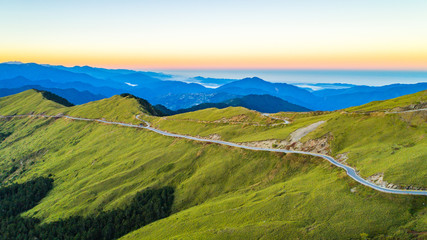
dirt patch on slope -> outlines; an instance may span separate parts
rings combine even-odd
[[[378,173],[368,177],[366,180],[382,187],[393,189],[399,189],[418,190],[424,190],[423,188],[412,186],[402,186],[391,183],[389,183],[383,179],[384,177],[384,173]]]
[[[324,154],[328,154],[330,150],[330,145],[329,143],[332,139],[332,135],[328,134],[316,139],[311,139],[303,143],[298,141],[309,133],[313,131],[322,124],[326,121],[319,121],[308,126],[298,129],[290,134],[289,140],[277,140],[273,139],[269,140],[258,141],[241,143],[241,145],[253,147],[282,149],[300,151],[314,152]]]
[[[297,142],[302,138],[308,134],[313,131],[325,122],[326,121],[320,121],[309,125],[309,126],[298,129],[290,134],[290,142]]]
[[[330,150],[330,145],[329,143],[332,138],[330,134],[328,134],[316,139],[311,139],[303,143],[298,141],[297,142],[293,142],[285,140],[270,140],[260,141],[241,143],[241,145],[253,147],[268,148],[284,149],[288,150],[303,151],[319,153],[324,154],[328,154]]]

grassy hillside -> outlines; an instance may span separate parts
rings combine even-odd
[[[2,143],[1,153],[3,157],[1,169],[12,169],[13,165],[23,161],[26,165],[19,175],[20,182],[35,176],[54,175],[56,185],[52,192],[34,211],[37,215],[52,219],[72,213],[88,213],[88,208],[93,211],[101,206],[105,207],[123,202],[133,192],[150,186],[169,185],[177,187],[177,199],[176,208],[184,208],[201,202],[222,192],[238,189],[242,186],[249,186],[263,180],[272,167],[287,157],[270,153],[252,152],[209,144],[203,144],[166,137],[142,130],[93,123],[75,122],[65,120],[21,119],[2,123],[2,128],[14,133]],[[293,167],[303,166],[307,163],[306,168],[314,167],[307,159],[300,163],[296,159]],[[305,159],[305,157],[299,156],[297,158]],[[251,172],[251,177],[246,176]],[[234,174],[228,174],[233,170]],[[206,188],[200,187],[206,184]]]
[[[375,111],[394,110],[392,109],[398,110],[402,110],[400,109],[394,109],[397,108],[401,108],[409,106],[415,106],[419,105],[424,104],[424,108],[427,101],[427,90],[413,94],[407,95],[392,99],[383,101],[376,101],[363,105],[346,109],[346,110],[351,112],[356,111]]]
[[[348,158],[347,163],[360,171],[362,176],[367,177],[376,174],[384,174],[384,178],[387,182],[403,186],[427,188],[427,161],[427,152],[422,150],[427,146],[426,134],[427,130],[427,116],[425,111],[394,114],[385,114],[384,111],[401,111],[419,107],[427,103],[427,91],[409,95],[394,99],[370,103],[356,108],[351,108],[333,112],[283,113],[273,114],[272,116],[290,120],[291,124],[287,125],[273,125],[281,121],[272,122],[268,117],[260,115],[256,117],[250,115],[250,111],[237,108],[230,108],[218,110],[204,110],[153,120],[154,126],[167,131],[207,137],[214,134],[224,140],[238,142],[247,142],[273,139],[282,140],[288,139],[291,133],[298,129],[320,121],[327,121],[322,126],[302,139],[303,142],[313,139],[317,139],[327,135],[331,136],[330,147],[330,154],[334,156],[345,154]],[[251,119],[245,122],[231,124],[219,122],[220,116],[229,119],[240,117],[242,119]],[[258,122],[258,125],[248,124]]]
[[[2,127],[15,132],[2,143],[0,152],[3,157],[1,169],[10,169],[14,163],[25,161],[25,169],[13,180],[23,182],[36,177],[52,174],[55,180],[53,190],[34,208],[25,214],[50,221],[69,216],[95,214],[99,211],[122,206],[137,192],[149,187],[173,186],[176,190],[176,199],[173,206],[175,214],[157,223],[141,229],[142,233],[149,232],[151,238],[179,236],[188,232],[188,237],[204,238],[206,233],[216,236],[239,238],[243,236],[259,236],[267,232],[267,237],[284,237],[292,233],[308,238],[315,236],[331,237],[338,231],[349,237],[356,237],[365,232],[371,235],[380,234],[397,234],[402,226],[410,224],[409,229],[422,231],[423,212],[425,208],[419,210],[422,198],[386,195],[364,188],[346,177],[345,173],[319,159],[312,159],[299,155],[287,155],[249,151],[164,137],[143,130],[81,122],[22,119],[1,123]],[[327,224],[334,218],[339,224]],[[353,187],[357,187],[357,193],[350,193]],[[173,231],[163,231],[172,226]],[[135,235],[138,240],[141,235]]]
[[[64,104],[70,106],[70,105],[66,100],[59,97],[53,94],[46,92],[32,89],[17,94],[1,98],[0,99],[0,115],[9,115],[24,114],[33,113],[50,112],[64,107],[63,103]]]
[[[128,94],[124,94],[120,95],[116,95],[110,98],[100,100],[77,106],[70,108],[64,111],[64,113],[72,116],[96,119],[104,118],[111,121],[132,122],[137,122],[135,119],[135,115],[143,113],[151,115],[157,115],[159,114],[146,100],[138,98],[132,95]]]
[[[384,179],[390,183],[406,186],[412,185],[416,187],[427,188],[427,141],[427,111],[420,112],[412,112],[393,114],[380,113],[382,112],[341,114],[331,119],[324,125],[316,131],[306,137],[305,139],[316,138],[322,136],[327,133],[331,133],[335,137],[331,143],[331,152],[333,155],[344,154],[348,155],[347,163],[352,166],[356,167],[365,178],[375,174],[384,174]],[[402,110],[410,109],[407,107],[426,103],[426,92],[422,92],[416,94],[386,101],[373,103],[359,107],[357,111],[371,111],[376,110],[383,111],[387,109]],[[353,107],[350,111],[355,110]]]
[[[124,237],[123,239],[358,239],[363,238],[364,234],[372,238],[385,238],[384,235],[391,235],[398,239],[410,237],[404,228],[410,228],[416,231],[425,231],[425,208],[412,215],[410,209],[419,208],[422,203],[414,199],[404,199],[400,197],[379,196],[364,192],[351,194],[343,180],[329,174],[324,169],[318,168],[308,173],[257,191],[251,190],[228,194],[212,200],[206,203],[177,213],[165,219],[153,223]],[[400,224],[406,222],[404,227]],[[316,179],[314,185],[312,179]]]
[[[283,140],[288,138],[289,134],[298,129],[319,121],[330,119],[335,115],[331,114],[326,114],[319,116],[312,115],[301,118],[289,125],[285,125],[282,120],[278,120],[241,107],[230,107],[223,109],[206,109],[188,113],[181,114],[160,118],[146,118],[145,120],[149,121],[157,128],[172,132],[193,135],[198,135],[204,137],[214,134],[219,135],[222,140],[238,142],[258,141],[272,139],[279,139]],[[288,116],[285,118],[294,119]],[[291,113],[294,115],[301,113]]]
[[[177,115],[171,116],[168,118],[173,119],[179,119],[184,120],[191,119],[189,120],[211,121],[217,121],[223,119],[230,119],[234,117],[234,121],[239,122],[262,122],[266,120],[259,112],[249,110],[245,108],[241,107],[230,107],[223,109],[214,109],[216,108],[205,109],[193,112],[185,113]],[[245,116],[239,119],[238,116]]]
[[[127,235],[125,239],[254,239],[291,238],[314,239],[360,238],[366,234],[371,237],[390,236],[401,238],[413,237],[426,230],[427,222],[426,198],[385,194],[367,188],[351,180],[344,171],[332,166],[323,160],[302,155],[259,152],[162,136],[142,129],[136,129],[90,122],[83,122],[60,119],[23,118],[10,120],[0,119],[0,131],[5,133],[0,144],[0,174],[3,185],[13,182],[22,183],[35,178],[51,176],[54,180],[54,187],[40,203],[22,216],[35,216],[46,223],[71,216],[88,216],[95,215],[104,210],[123,208],[138,192],[150,187],[159,188],[169,186],[175,188],[175,198],[172,209],[173,215],[155,222]],[[210,109],[176,116],[174,121],[164,121],[171,124],[180,122],[187,123],[189,119],[212,122],[223,118],[241,120],[239,124],[215,123],[197,123],[213,132],[221,126],[224,133],[229,132],[225,125],[232,126],[237,135],[234,139],[255,138],[258,133],[265,138],[279,131],[276,136],[301,126],[324,119],[329,121],[308,137],[316,137],[325,132],[334,131],[333,153],[362,148],[385,141],[381,138],[372,138],[368,127],[395,121],[395,130],[403,127],[402,134],[408,127],[396,124],[402,121],[398,115],[371,116],[334,113],[297,115],[293,117],[294,124],[270,127],[249,125],[254,121],[263,124],[279,122],[243,108],[230,108],[222,111]],[[108,100],[104,100],[80,106],[51,110],[66,112],[70,115],[124,121],[135,121],[133,116],[143,109],[130,98],[116,96]],[[346,142],[346,137],[338,135],[347,127],[351,134],[357,134],[353,127],[359,126],[364,130],[359,133],[367,138],[354,145]],[[410,137],[420,135],[425,125],[420,125],[400,138],[414,141],[416,148],[421,143]],[[2,107],[0,113],[4,110],[20,111],[24,106],[14,105]],[[420,118],[414,116],[408,124],[419,124]],[[411,181],[420,180],[421,174],[415,174]],[[395,165],[404,172],[407,166]],[[191,125],[183,125],[188,132]],[[378,121],[379,117],[383,117],[384,123]],[[154,121],[162,118],[150,117]],[[350,134],[349,142],[354,140]],[[422,147],[417,151],[423,153]],[[332,129],[333,124],[338,130]]]

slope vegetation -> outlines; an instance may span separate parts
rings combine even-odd
[[[404,196],[384,194],[364,187],[349,179],[345,173],[320,159],[301,155],[257,152],[223,146],[166,137],[145,130],[88,122],[71,121],[66,119],[24,118],[0,119],[0,130],[7,133],[0,145],[0,166],[4,186],[13,182],[22,183],[35,178],[51,176],[54,180],[54,187],[38,205],[24,213],[22,217],[36,217],[46,224],[76,216],[90,217],[113,209],[124,208],[138,192],[151,188],[174,187],[175,193],[171,216],[152,223],[126,236],[125,239],[282,239],[287,238],[316,239],[360,238],[361,236],[406,238],[420,236],[425,230],[427,219],[426,199],[422,197]],[[225,119],[238,120],[239,124],[217,123],[204,123],[215,132],[215,124],[219,126],[232,125],[240,128],[242,138],[250,136],[252,127],[258,127],[266,133],[275,131],[278,126],[267,126],[280,121],[243,108],[232,108],[219,110],[210,109],[174,116],[176,119],[169,122],[185,122],[189,119],[212,122]],[[134,121],[134,115],[146,111],[135,99],[116,95],[108,103],[103,100],[86,105],[46,110],[65,112],[69,115],[123,121]],[[315,114],[311,113],[299,114],[282,116],[294,121],[289,126],[281,124],[280,129],[299,124],[304,125],[321,119],[332,119],[352,116],[338,113]],[[18,111],[25,106],[15,105],[0,107],[0,114],[4,115],[3,111]],[[320,135],[327,128],[321,127],[304,138]],[[143,115],[154,122],[159,118]],[[253,121],[265,126],[252,126]],[[22,105],[27,102],[15,97]]]
[[[150,104],[145,100],[134,96],[130,94],[122,94],[120,95],[116,95],[110,98],[92,102],[85,104],[66,109],[63,113],[73,116],[81,117],[86,118],[99,119],[104,118],[108,120],[112,121],[135,122],[135,115],[142,113],[156,116],[161,114]]]
[[[6,97],[0,98],[0,105],[1,115],[6,115],[27,114],[32,112],[39,113],[44,112],[48,112],[62,108],[66,106],[73,106],[68,101],[58,96],[48,92],[31,89],[18,94]]]
[[[357,107],[347,109],[336,117],[331,119],[308,138],[316,138],[327,133],[333,134],[334,138],[331,143],[331,151],[333,155],[346,154],[348,159],[347,163],[356,167],[364,177],[374,176],[381,176],[386,182],[405,187],[427,188],[427,153],[424,149],[427,149],[427,111],[416,111],[427,104],[427,90],[417,93],[389,100],[375,102]]]

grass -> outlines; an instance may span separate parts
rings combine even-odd
[[[176,197],[173,207],[173,215],[144,227],[126,236],[125,239],[277,239],[288,238],[317,239],[359,238],[364,233],[371,237],[392,236],[399,238],[408,238],[415,235],[409,231],[422,232],[427,230],[426,198],[385,194],[365,187],[353,181],[341,170],[320,159],[302,155],[259,152],[162,136],[142,129],[136,129],[90,122],[81,122],[63,119],[23,118],[10,120],[0,120],[0,129],[7,134],[0,146],[0,171],[7,176],[4,183],[13,182],[24,182],[39,176],[47,176],[51,174],[54,179],[54,188],[39,204],[23,215],[37,217],[46,222],[77,215],[85,216],[124,206],[136,193],[149,187],[173,186],[176,190]],[[393,115],[342,114],[335,112],[317,115],[313,114],[294,115],[292,125],[272,127],[237,124],[201,123],[192,130],[189,125],[178,125],[176,131],[195,131],[201,126],[207,125],[203,134],[220,130],[224,137],[236,140],[261,139],[265,137],[284,137],[294,129],[322,120],[328,122],[305,138],[315,138],[327,132],[333,133],[334,139],[331,143],[333,154],[349,152],[349,163],[356,166],[364,176],[384,170],[387,179],[406,184],[425,184],[425,122],[422,113],[412,113]],[[133,117],[141,107],[126,99],[117,97],[112,99],[70,108],[64,108],[42,99],[39,104],[48,106],[49,111],[61,111],[74,116],[97,118],[104,117],[109,120],[134,121]],[[28,111],[24,106],[0,105],[0,115],[5,111]],[[204,118],[197,112],[190,117],[205,121],[215,121],[220,113]],[[228,118],[245,114],[230,107]],[[170,125],[190,122],[177,120],[159,120]],[[256,114],[249,118],[251,122],[257,117],[265,118]],[[154,122],[160,118],[144,116]],[[35,97],[25,95],[26,100]],[[22,105],[26,102],[16,98]],[[7,173],[18,166],[13,173]],[[356,194],[349,191],[355,188]]]
[[[353,107],[346,109],[346,110],[350,112],[359,111],[378,111],[391,110],[399,107],[403,107],[411,105],[416,105],[427,102],[427,90],[426,90],[413,94],[407,95],[392,99],[388,100],[380,101],[375,101],[359,106]]]
[[[190,135],[196,135],[204,137],[214,134],[220,135],[222,140],[237,142],[262,141],[262,140],[277,139],[284,140],[288,138],[289,134],[298,129],[319,121],[327,120],[333,117],[333,114],[326,114],[318,116],[314,116],[310,115],[303,118],[299,118],[289,125],[281,124],[284,121],[276,120],[271,118],[240,107],[231,107],[224,109],[207,109],[190,113],[180,114],[165,118],[157,118],[145,119],[152,123],[157,128],[171,132]],[[225,119],[232,122],[218,122],[222,113]],[[213,111],[213,113],[204,117],[205,112]],[[231,121],[231,119],[239,119],[243,119],[241,122]]]
[[[229,193],[210,200],[203,204],[177,213],[165,219],[158,221],[140,229],[122,238],[125,239],[355,239],[360,238],[360,234],[366,233],[371,237],[390,232],[399,236],[401,223],[413,218],[407,207],[422,203],[414,203],[412,197],[393,197],[373,194],[359,186],[357,188],[359,192],[354,194],[350,193],[347,180],[341,178],[323,167],[317,167],[309,172],[296,176],[288,181],[277,183],[262,189],[247,189],[237,192]],[[314,179],[316,184],[312,184]]]
[[[8,169],[11,163],[18,161],[37,150],[42,148],[46,150],[33,165],[20,174],[18,181],[25,181],[36,176],[45,176],[51,174],[55,177],[55,186],[50,195],[28,214],[50,220],[75,214],[94,213],[99,207],[108,208],[122,203],[132,194],[147,187],[170,185],[178,188],[175,208],[180,209],[198,204],[213,196],[225,191],[231,191],[260,182],[275,165],[285,157],[277,154],[261,152],[253,152],[210,144],[203,144],[164,137],[142,130],[93,123],[77,122],[66,120],[22,119],[3,123],[1,128],[7,128],[14,133],[4,141],[1,150],[3,169]],[[298,166],[302,164],[296,161],[292,165]]]
[[[421,225],[423,220],[416,211],[411,214],[415,197],[395,196],[379,193],[359,185],[348,178],[343,171],[329,165],[323,160],[300,155],[257,152],[164,137],[142,130],[94,123],[76,122],[66,120],[20,119],[1,123],[3,127],[13,131],[0,150],[3,162],[10,162],[18,156],[24,156],[41,147],[49,150],[15,180],[20,183],[38,176],[53,175],[55,180],[53,189],[41,203],[24,215],[51,221],[69,216],[95,214],[102,209],[106,210],[122,206],[137,192],[149,187],[172,186],[176,187],[176,200],[173,207],[175,214],[154,224],[142,228],[128,237],[138,239],[142,236],[147,239],[182,238],[239,238],[244,237],[255,238],[264,234],[266,239],[290,236],[330,238],[339,231],[342,236],[354,238],[365,232],[372,236],[379,234],[395,234],[406,224]],[[349,191],[354,186],[359,190],[355,195]]]
[[[216,113],[220,111],[229,119],[242,114],[247,114],[246,118],[256,120],[253,116],[234,108],[217,110],[211,115],[204,117],[206,110],[177,115],[172,118],[161,118],[149,119],[157,128],[171,132],[206,137],[216,134],[220,136],[222,140],[237,142],[261,141],[271,139],[286,140],[293,131],[319,121],[327,121],[320,128],[304,137],[301,141],[318,138],[330,133],[332,137],[330,154],[334,156],[344,153],[348,154],[349,159],[347,163],[359,170],[361,175],[365,178],[378,173],[384,173],[384,179],[390,183],[405,186],[427,188],[427,162],[423,160],[427,158],[427,154],[425,150],[427,145],[427,118],[425,112],[418,112],[395,114],[386,114],[379,112],[365,113],[360,111],[381,111],[399,108],[403,109],[407,106],[421,104],[426,102],[426,91],[417,93],[389,100],[370,103],[357,108],[351,108],[343,111],[327,112],[292,113],[279,113],[272,116],[289,119],[292,123],[290,125],[262,126],[257,126],[246,124],[232,124],[213,122],[219,118]],[[199,122],[195,120],[202,120],[205,122]],[[183,121],[190,119],[195,121]]]
[[[229,121],[233,122],[249,123],[253,122],[258,123],[266,123],[271,122],[271,119],[267,118],[260,113],[255,111],[249,110],[245,108],[241,107],[229,107],[223,109],[211,108],[180,114],[175,115],[168,117],[168,119],[181,120],[186,120],[209,121],[218,121],[223,119]]]
[[[359,114],[342,114],[330,120],[324,125],[306,137],[307,139],[320,137],[327,133],[331,133],[335,138],[331,143],[331,152],[333,156],[342,153],[348,153],[348,164],[357,168],[362,176],[367,177],[377,173],[384,173],[384,179],[389,182],[400,185],[406,186],[410,185],[418,187],[427,187],[427,161],[427,153],[425,150],[427,146],[427,126],[425,113],[419,112],[414,113],[369,115]]]
[[[73,107],[62,110],[65,114],[77,117],[90,118],[95,119],[99,119],[103,118],[110,121],[115,121],[131,123],[141,123],[135,119],[135,115],[142,113],[150,114],[150,113],[145,107],[140,104],[136,98],[129,97],[125,97],[120,95],[113,96],[113,97]]]
[[[56,102],[46,99],[43,95],[43,93],[35,90],[29,90],[13,95],[6,97],[0,98],[0,115],[11,115],[24,114],[35,113],[50,112],[64,107],[64,106]]]

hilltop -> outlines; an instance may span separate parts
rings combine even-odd
[[[63,98],[50,92],[33,89],[17,94],[1,98],[0,99],[0,114],[5,115],[28,114],[39,114],[43,113],[48,115],[65,114],[79,117],[97,119],[106,119],[112,121],[117,121],[130,122],[135,121],[135,116],[142,113],[151,116],[160,116],[163,114],[147,101],[129,94],[116,95],[110,98],[95,101],[80,105],[75,106]]]
[[[142,113],[155,116],[162,115],[152,105],[145,100],[134,96],[130,94],[122,94],[120,95],[116,95],[110,98],[100,100],[73,107],[68,109],[63,112],[69,115],[87,118],[98,119],[104,118],[111,121],[115,121],[130,122],[134,121],[136,115]]]
[[[47,91],[43,91],[32,89],[13,95],[6,97],[0,98],[0,110],[2,115],[26,114],[30,113],[35,112],[35,113],[48,112],[66,107],[73,106],[73,104],[69,103],[67,100]]]

